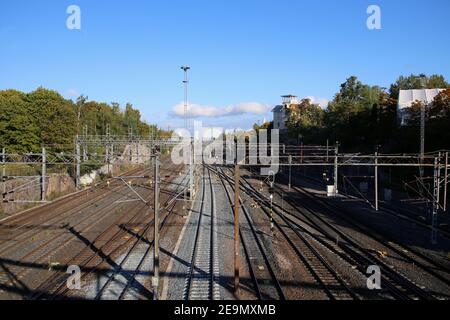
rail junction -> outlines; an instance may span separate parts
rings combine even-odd
[[[37,202],[39,206],[0,220],[0,299],[182,299],[191,300],[258,299],[262,300],[307,299],[352,300],[377,299],[426,300],[450,299],[450,230],[447,210],[448,152],[444,151],[422,155],[410,154],[387,155],[376,152],[372,154],[340,153],[338,146],[290,146],[279,144],[269,145],[269,150],[278,149],[278,156],[270,163],[280,170],[263,176],[260,169],[268,166],[254,161],[248,156],[231,164],[226,162],[223,155],[213,152],[193,154],[193,141],[186,142],[190,151],[188,164],[173,164],[169,153],[180,141],[133,137],[106,136],[79,136],[72,152],[53,152],[44,147],[41,153],[11,154],[3,149],[0,155],[3,182],[24,177],[6,172],[13,165],[36,167],[39,174],[26,176],[26,184],[2,192],[3,201],[20,203]],[[72,170],[78,192],[50,202],[45,198],[47,169],[53,166],[66,166]],[[394,202],[380,192],[391,171],[399,168],[423,172],[413,181],[404,181],[404,188],[414,196]],[[81,167],[107,165],[109,176],[89,187],[80,185]],[[16,191],[38,183],[43,195],[37,200],[15,198]],[[368,284],[372,266],[380,272],[381,287],[373,289]],[[74,266],[80,269],[80,286],[74,289],[68,285],[74,274],[67,270]],[[109,167],[120,163],[128,169],[117,176],[111,173]],[[234,143],[223,148],[250,150],[251,145]]]

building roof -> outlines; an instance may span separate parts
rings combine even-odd
[[[272,110],[272,112],[278,112],[282,111],[285,107],[285,105],[279,105],[275,106]]]
[[[399,94],[398,105],[400,109],[411,107],[412,103],[415,101],[421,101],[427,105],[431,103],[437,94],[446,89],[413,89],[411,90],[400,90]]]

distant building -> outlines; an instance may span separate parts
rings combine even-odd
[[[287,111],[294,105],[298,105],[299,103],[298,97],[294,95],[285,95],[280,97],[282,97],[282,102],[281,104],[274,107],[272,111],[273,113],[273,128],[282,131],[286,131],[287,129],[286,122],[288,119],[288,113]]]
[[[445,89],[413,89],[411,90],[400,90],[399,94],[398,105],[398,117],[401,125],[406,125],[408,119],[407,108],[411,107],[414,102],[419,101],[423,103],[426,107],[430,105],[433,100],[434,100],[435,96]]]

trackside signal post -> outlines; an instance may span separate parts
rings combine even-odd
[[[273,199],[274,189],[275,175],[276,174],[272,173],[272,180],[270,180],[269,192],[270,202],[270,227],[272,233],[274,231],[273,212]]]

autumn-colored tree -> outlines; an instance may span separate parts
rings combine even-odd
[[[445,119],[449,120],[450,118],[450,88],[449,87],[448,89],[441,91],[434,99],[429,108],[429,117],[432,119],[441,119],[445,120]]]
[[[310,99],[303,99],[300,103],[295,105],[291,105],[288,111],[288,119],[286,124],[292,136],[296,137],[306,137],[310,136],[319,130],[323,127],[324,113],[323,109],[317,104],[312,104]]]

